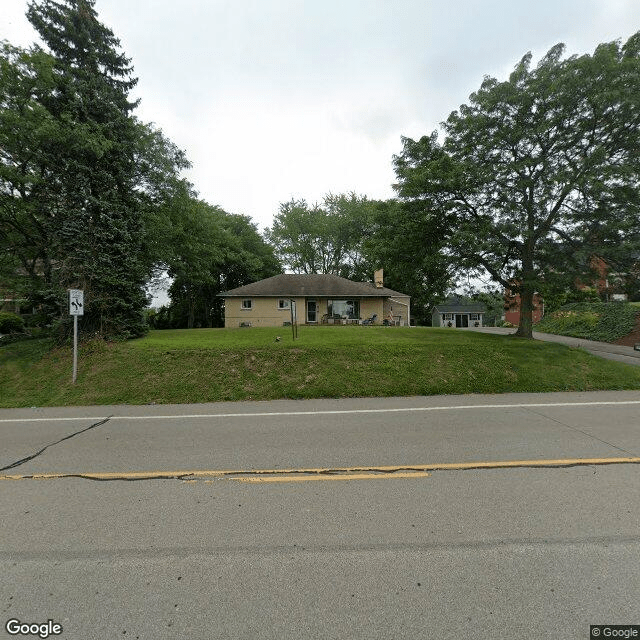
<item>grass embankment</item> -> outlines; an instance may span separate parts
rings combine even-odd
[[[629,334],[634,328],[638,314],[640,314],[640,307],[634,303],[615,302],[605,303],[586,303],[572,303],[565,305],[556,311],[546,315],[533,329],[537,331],[586,339],[605,342],[613,342]]]
[[[561,345],[448,329],[348,327],[301,327],[295,344],[286,329],[208,329],[152,332],[145,338],[124,343],[93,342],[80,348],[78,383],[71,385],[71,349],[51,349],[48,342],[39,340],[17,343],[0,348],[0,407],[112,404],[177,403],[298,398],[426,395],[441,394],[567,391],[614,389],[640,389],[640,368],[599,359],[583,351]]]

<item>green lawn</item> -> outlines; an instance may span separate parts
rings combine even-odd
[[[92,342],[80,348],[78,384],[71,385],[71,349],[51,349],[48,341],[36,340],[11,344],[0,348],[0,407],[106,404],[183,403],[290,398],[427,395],[441,394],[567,391],[613,389],[640,389],[640,368],[603,360],[583,351],[556,344],[447,329],[343,326],[339,327],[299,327],[299,339],[293,343],[290,329],[213,329],[153,331],[143,339],[120,343]]]

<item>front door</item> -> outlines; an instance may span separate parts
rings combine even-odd
[[[468,314],[456,314],[456,327],[459,328],[464,328],[470,326],[468,325],[468,321],[469,317]]]
[[[317,323],[317,300],[307,300],[307,323]]]

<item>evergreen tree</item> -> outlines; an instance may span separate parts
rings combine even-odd
[[[136,154],[139,150],[140,128],[132,114],[136,103],[129,100],[129,93],[136,83],[128,58],[118,51],[119,42],[110,29],[99,22],[94,7],[94,0],[42,0],[30,2],[27,16],[47,46],[53,59],[54,89],[40,100],[56,123],[56,134],[43,141],[43,174],[47,177],[34,189],[40,218],[45,222],[55,256],[51,259],[51,268],[57,273],[50,283],[59,289],[69,287],[85,289],[86,309],[82,324],[86,331],[98,332],[106,337],[129,337],[144,333],[142,310],[146,304],[144,289],[147,273],[142,250],[144,235],[140,195],[136,190]]]

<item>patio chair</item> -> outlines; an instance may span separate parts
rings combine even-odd
[[[370,318],[365,319],[362,323],[364,325],[373,325],[375,322],[377,318],[377,314],[374,313]]]

